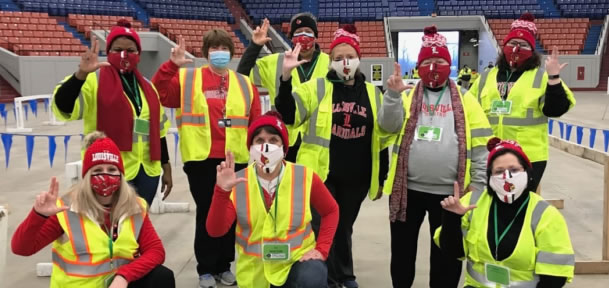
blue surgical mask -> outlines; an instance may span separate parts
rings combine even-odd
[[[212,51],[214,52],[209,52],[209,60],[212,66],[219,68],[226,68],[228,64],[230,61],[230,52],[226,51]]]

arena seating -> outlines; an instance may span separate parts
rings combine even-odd
[[[588,17],[594,19],[601,19],[605,17],[609,12],[609,1],[605,0],[556,0],[556,2],[562,12],[562,15],[566,17]]]
[[[502,18],[513,19],[519,17],[523,12],[528,12],[538,17],[544,17],[544,11],[537,0],[515,0],[511,1],[499,0],[438,0],[437,4],[439,15],[444,16],[475,15],[484,15],[490,18]]]
[[[195,19],[204,20],[225,21],[231,23],[234,21],[223,0],[207,0],[203,1],[187,0],[135,0],[144,8],[145,8],[152,17],[183,19]]]
[[[15,0],[15,1],[23,11],[43,12],[55,16],[66,16],[69,14],[95,14],[119,16],[134,16],[136,11],[123,0],[105,0],[101,1],[95,0],[24,0]]]
[[[355,24],[361,41],[360,46],[361,52],[363,57],[387,57],[387,52],[384,31],[383,21],[356,21]],[[317,41],[322,51],[328,52],[331,42],[333,41],[334,33],[339,27],[339,22],[319,22],[318,24],[319,36]],[[287,35],[289,32],[289,23],[282,23],[282,32]]]
[[[142,27],[142,23],[138,21],[134,21],[132,17],[128,16],[128,17],[117,16],[97,15],[69,14],[68,17],[68,21],[69,25],[76,28],[78,32],[85,34],[86,39],[89,39],[91,30],[101,29],[106,30],[110,30],[112,26],[116,25],[117,21],[120,19],[125,19],[131,22],[132,27],[137,31],[150,31],[150,29]]]
[[[386,16],[419,16],[420,14],[417,0],[384,0],[380,1],[376,0],[367,1],[355,0],[319,0],[319,19],[325,21],[337,21],[343,23],[352,23],[355,21],[368,21],[375,20],[380,21]]]
[[[26,56],[77,56],[87,49],[79,40],[74,38],[72,34],[66,31],[62,25],[58,25],[56,19],[50,18],[47,13],[27,12],[18,12],[0,11],[0,47],[10,50],[19,55]]]
[[[546,51],[551,51],[553,46],[557,46],[561,54],[580,54],[587,36],[590,23],[588,18],[558,18],[556,19],[536,19],[536,24],[538,31],[538,39]],[[502,43],[503,38],[509,33],[511,24],[514,19],[489,19],[488,22],[500,46]]]
[[[150,18],[150,25],[152,29],[158,29],[159,32],[165,35],[173,41],[177,41],[177,36],[182,35],[186,41],[188,51],[197,57],[202,57],[201,48],[203,44],[203,34],[209,30],[215,28],[220,28],[229,32],[235,45],[235,54],[238,58],[242,54],[245,48],[236,35],[228,23],[220,21],[198,20],[173,19],[155,18]]]
[[[240,0],[243,6],[250,17],[257,23],[264,18],[268,18],[273,23],[289,21],[294,14],[301,12],[301,0]]]

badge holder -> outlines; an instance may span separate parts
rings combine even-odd
[[[487,281],[503,285],[508,287],[510,283],[510,269],[506,267],[489,263],[485,263],[485,273]]]
[[[511,114],[512,102],[511,100],[504,100],[506,101],[500,100],[493,100],[491,104],[491,113],[496,114],[503,115],[507,115]]]
[[[136,118],[134,122],[134,133],[141,135],[149,135],[149,121],[144,119]]]
[[[226,112],[226,108],[223,108],[223,118],[218,120],[218,126],[221,128],[229,128],[232,126],[231,119],[229,118],[227,118]]]
[[[263,261],[286,261],[290,259],[290,243],[263,243]]]
[[[432,141],[437,142],[441,141],[442,134],[443,128],[439,127],[431,126],[419,125],[421,126],[418,126],[416,131],[415,140]]]

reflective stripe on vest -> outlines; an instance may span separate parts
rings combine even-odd
[[[488,137],[493,136],[493,132],[492,128],[479,128],[475,129],[472,129],[470,130],[470,134],[472,138],[479,137]]]
[[[533,126],[543,124],[547,124],[548,119],[545,115],[540,117],[534,117],[534,108],[527,108],[527,114],[525,118],[513,117],[503,117],[502,125],[521,126]],[[489,115],[488,118],[490,124],[495,125],[499,124],[499,117],[497,116]]]
[[[278,56],[278,59],[276,63],[275,82],[275,95],[272,96],[276,98],[279,93],[281,81],[280,77],[282,76],[284,53],[280,53]],[[275,106],[274,101],[271,101],[274,103],[270,103],[272,104],[271,110],[276,111],[276,107]]]
[[[253,69],[253,82],[255,86],[261,87],[262,85],[261,77],[260,73],[260,69],[257,64],[256,64]]]
[[[63,259],[54,249],[52,252],[52,262],[58,266],[67,274],[71,276],[86,277],[94,277],[102,275],[107,274],[113,271],[109,260],[95,264],[88,264],[84,265],[75,263],[71,263],[69,260]],[[119,258],[112,261],[115,269],[123,265],[129,264],[131,260]]]
[[[473,263],[469,260],[467,260],[467,271],[468,275],[478,282],[488,287],[495,287],[496,284],[486,280],[485,275],[478,273],[473,267]],[[537,283],[540,281],[538,275],[534,274],[533,277],[534,279],[530,281],[510,281],[509,287],[524,288],[533,288],[537,287]]]
[[[541,83],[545,71],[545,67],[541,66],[536,69],[537,70],[532,87],[532,88],[537,89],[541,88]],[[479,103],[483,103],[481,101],[482,91],[485,85],[488,75],[492,69],[487,70],[482,73],[478,87],[478,95],[477,95]]]
[[[321,146],[325,148],[330,148],[330,140],[322,138],[317,135],[317,118],[319,110],[319,107],[323,98],[325,94],[325,78],[317,78],[317,87],[318,107],[313,111],[309,120],[309,126],[308,133],[302,136],[302,141],[307,143]],[[303,117],[301,112],[301,119]]]
[[[292,180],[292,205],[290,221],[290,227],[294,230],[289,230],[287,240],[276,239],[272,239],[273,242],[289,243],[292,249],[296,249],[300,247],[305,238],[309,236],[312,231],[310,223],[306,225],[306,228],[302,231],[296,230],[304,224],[305,216],[304,206],[305,200],[304,182],[305,176],[305,168],[302,166],[295,165],[292,166],[294,178]],[[242,247],[246,253],[253,255],[260,256],[262,250],[260,242],[249,243],[248,240],[252,232],[250,216],[250,206],[248,197],[249,189],[247,182],[237,184],[235,188],[235,200],[238,224],[241,229],[241,233],[236,235],[235,239],[236,243]],[[239,178],[245,178],[248,169],[253,169],[251,166],[250,168],[241,170],[236,173]]]

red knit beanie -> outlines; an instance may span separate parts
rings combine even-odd
[[[118,37],[124,36],[132,39],[136,44],[139,53],[141,50],[141,42],[139,37],[136,31],[131,28],[131,24],[125,19],[121,19],[117,21],[117,25],[112,28],[106,40],[106,53],[108,53],[113,41]]]
[[[533,15],[529,13],[524,13],[519,19],[514,21],[511,25],[511,30],[509,34],[505,37],[503,41],[503,46],[512,39],[517,38],[525,40],[534,50],[535,46],[535,35],[537,34],[537,30],[536,26],[534,22],[535,19]]]
[[[510,140],[501,140],[500,138],[494,137],[489,140],[487,144],[487,148],[489,152],[487,163],[487,167],[491,167],[491,164],[494,159],[496,154],[500,151],[504,150],[508,150],[518,155],[523,158],[528,165],[528,168],[532,168],[532,165],[529,159],[522,149],[522,148],[516,141]]]
[[[106,137],[97,140],[90,145],[85,152],[82,165],[82,174],[83,178],[85,175],[93,166],[101,164],[111,164],[116,166],[123,175],[124,171],[123,161],[119,149],[116,145],[110,138]]]
[[[288,152],[289,144],[288,132],[285,124],[282,120],[282,115],[275,111],[270,111],[257,118],[248,128],[247,143],[247,147],[249,151],[253,139],[255,135],[253,135],[256,130],[261,127],[266,126],[270,126],[274,128],[281,136],[283,144],[283,148],[285,155]]]
[[[334,33],[334,39],[329,48],[331,52],[334,48],[336,46],[343,43],[347,44],[353,47],[356,51],[359,57],[361,57],[360,48],[360,39],[357,34],[357,30],[355,26],[350,24],[342,26],[344,27],[339,29]]]
[[[451,56],[447,47],[446,42],[447,42],[446,37],[438,33],[436,25],[432,26],[426,27],[424,29],[424,33],[422,45],[418,58],[417,67],[425,60],[431,58],[441,58],[447,61],[451,66],[452,62]]]

